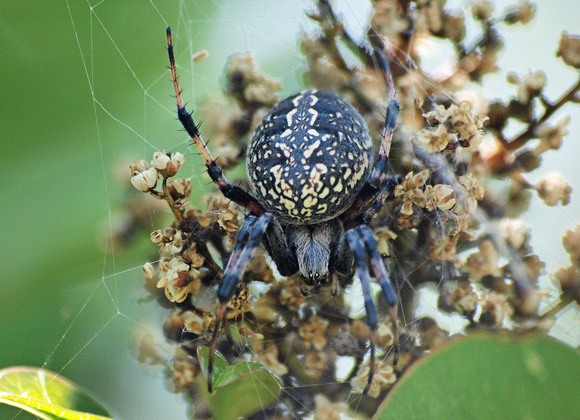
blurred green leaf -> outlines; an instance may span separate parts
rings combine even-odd
[[[22,409],[42,419],[93,420],[110,418],[106,410],[71,382],[56,374],[47,370],[31,367],[13,367],[0,370],[0,402],[9,405]]]
[[[400,381],[382,405],[375,418],[379,419],[418,418],[440,419],[459,418],[482,419],[496,418],[517,419],[578,418],[580,411],[580,354],[575,350],[549,337],[537,337],[519,340],[477,336],[461,340],[423,359]]]
[[[281,386],[278,380],[269,370],[259,363],[249,362],[238,363],[230,366],[223,357],[217,351],[214,356],[213,387],[215,391],[211,394],[207,393],[207,400],[215,418],[224,419],[236,419],[240,417],[245,417],[262,409],[269,404],[277,400],[280,392]],[[197,350],[202,372],[207,380],[209,354],[209,347],[200,346]]]

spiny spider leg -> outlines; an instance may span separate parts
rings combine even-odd
[[[253,216],[249,216],[244,222],[238,233],[236,244],[224,272],[221,282],[218,287],[217,294],[220,304],[217,314],[215,328],[211,339],[209,360],[208,367],[208,390],[211,394],[213,383],[213,361],[217,340],[219,330],[222,324],[227,328],[226,315],[227,304],[234,294],[236,287],[246,270],[249,264],[254,250],[258,247],[273,216],[267,213],[259,217]]]
[[[365,308],[367,316],[367,323],[370,329],[370,345],[371,349],[368,382],[362,394],[366,394],[370,388],[374,377],[375,369],[375,352],[377,336],[378,318],[372,296],[370,285],[370,277],[367,262],[367,252],[374,273],[382,289],[387,301],[393,326],[393,345],[395,354],[393,364],[397,365],[399,352],[398,341],[398,335],[396,327],[397,319],[396,307],[397,299],[389,279],[388,274],[383,261],[378,251],[377,243],[369,227],[365,225],[361,225],[353,229],[348,230],[345,235],[354,256],[356,269],[360,280],[363,293]]]
[[[379,153],[379,158],[375,164],[368,180],[361,190],[353,204],[344,213],[343,220],[347,220],[346,227],[349,228],[353,227],[357,224],[349,221],[349,217],[357,216],[372,203],[371,209],[365,213],[365,221],[372,217],[377,213],[385,199],[394,189],[397,182],[389,173],[389,156],[393,135],[399,112],[399,106],[396,99],[394,86],[388,64],[387,60],[379,50],[375,49],[373,56],[377,61],[382,70],[387,90],[389,102],[387,108],[383,126],[381,143]]]
[[[364,242],[368,253],[370,262],[374,273],[386,299],[387,304],[389,308],[391,319],[393,326],[393,342],[394,354],[393,365],[398,364],[399,349],[397,325],[397,297],[390,280],[383,260],[378,250],[378,244],[370,228],[366,225],[359,225],[356,229]]]
[[[265,209],[256,199],[241,188],[228,182],[224,175],[222,170],[217,165],[206,146],[196,125],[190,113],[185,108],[178,82],[170,27],[166,28],[168,52],[172,79],[174,87],[177,106],[178,118],[189,135],[200,153],[204,161],[211,179],[218,187],[225,197],[246,208],[251,212],[257,215],[265,214]]]
[[[389,67],[388,62],[383,54],[380,50],[375,49],[374,54],[382,71],[383,77],[386,85],[389,102],[386,112],[382,136],[382,140],[378,157],[388,159],[390,151],[392,139],[399,112],[399,105],[396,99],[394,85]]]
[[[366,261],[366,255],[364,243],[356,229],[350,229],[345,234],[349,246],[353,253],[356,269],[362,287],[365,309],[367,317],[367,324],[370,329],[370,345],[371,355],[370,353],[369,375],[368,382],[362,394],[366,394],[370,388],[374,377],[375,369],[375,351],[377,336],[378,318],[372,296],[370,284],[370,277],[368,267]]]

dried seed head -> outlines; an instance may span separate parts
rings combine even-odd
[[[194,358],[189,355],[186,351],[178,347],[174,358],[173,359],[173,382],[177,387],[184,388],[192,387],[195,383],[195,378],[197,366]]]
[[[553,171],[546,174],[536,183],[535,187],[540,197],[549,206],[556,206],[560,201],[562,205],[567,205],[570,200],[570,196],[572,189],[564,179],[562,174],[557,171]]]
[[[547,77],[543,71],[539,71],[533,72],[529,71],[526,75],[522,77],[513,72],[508,73],[507,78],[508,82],[517,86],[517,100],[522,104],[526,104],[530,102],[530,100],[539,95],[546,85],[547,81]]]
[[[541,141],[534,151],[535,154],[538,155],[550,149],[558,150],[561,146],[563,137],[569,134],[567,127],[570,121],[570,116],[568,115],[562,119],[553,127],[547,124],[542,124],[537,130],[537,135]]]
[[[574,35],[570,35],[566,32],[563,32],[561,36],[559,47],[556,55],[562,58],[566,64],[575,68],[580,68],[580,36]]]
[[[226,71],[227,87],[227,91],[245,101],[250,102],[255,101],[255,102],[272,106],[277,103],[279,99],[276,93],[281,89],[281,85],[279,81],[267,77],[258,71],[254,55],[250,53],[236,54],[230,59],[228,67]]]
[[[479,318],[479,322],[483,324],[483,325],[500,327],[501,326],[506,315],[511,316],[513,313],[513,308],[508,304],[505,296],[501,294],[491,291],[485,298],[481,300],[482,313]]]
[[[575,263],[580,262],[580,225],[576,225],[573,229],[567,230],[562,240],[563,245],[566,251],[570,256],[571,261]]]
[[[455,310],[458,314],[472,319],[477,309],[479,297],[469,282],[460,282],[451,294],[451,300]]]
[[[151,263],[147,262],[148,263],[144,264],[143,269],[145,275],[147,279],[152,279],[154,275],[154,269]]]
[[[236,291],[232,297],[227,304],[227,308],[226,317],[229,319],[234,319],[239,315],[244,313],[250,311],[251,307],[249,300],[250,294],[248,287],[244,283],[240,283],[237,287]]]
[[[504,21],[508,24],[513,24],[518,23],[527,24],[535,17],[536,5],[528,0],[529,1],[524,1],[515,6],[511,7],[506,14]]]
[[[529,238],[531,229],[525,225],[523,221],[518,219],[503,218],[499,222],[498,226],[504,240],[509,244],[517,251],[525,245]]]
[[[153,158],[151,165],[158,170],[159,174],[165,178],[169,178],[174,176],[181,168],[185,161],[184,156],[178,152],[174,154],[165,151],[161,152],[158,151],[154,153]]]
[[[574,297],[577,303],[580,301],[580,268],[576,265],[572,265],[565,268],[560,269],[556,272],[555,277],[558,281],[563,292],[564,293]]]
[[[194,294],[198,292],[201,284],[199,277],[200,273],[196,270],[191,270],[189,265],[180,258],[176,257],[168,261],[162,261],[161,268],[164,274],[157,283],[157,288],[164,288],[165,295],[169,301],[179,303],[184,301],[189,294]]]
[[[454,141],[456,139],[450,135],[446,126],[440,123],[435,129],[425,128],[418,131],[411,139],[413,141],[429,152],[433,153],[442,151],[446,149],[450,141]]]
[[[252,306],[251,310],[255,317],[260,320],[264,322],[273,322],[278,319],[278,315],[271,297],[266,294],[259,298]]]
[[[376,238],[377,238],[377,242],[379,253],[384,256],[391,256],[389,241],[393,240],[397,238],[397,234],[396,234],[389,229],[385,227],[379,227],[373,231]]]
[[[328,326],[328,321],[317,316],[313,316],[306,322],[301,325],[299,329],[299,334],[303,341],[304,346],[308,349],[312,347],[318,350],[322,350],[326,345],[327,341],[325,335],[326,330]]]
[[[495,247],[491,240],[486,239],[481,244],[478,252],[469,256],[466,263],[464,264],[463,269],[469,273],[471,279],[477,282],[487,275],[498,276],[501,274],[501,270],[498,266],[499,257],[499,253]]]
[[[323,394],[316,394],[314,397],[315,408],[314,411],[314,418],[318,420],[339,420],[343,418],[355,418],[350,416],[348,412],[349,411],[348,407],[345,403],[339,402],[332,402]]]
[[[421,345],[427,349],[434,349],[440,347],[448,342],[449,337],[449,333],[445,330],[438,326],[435,320],[428,317],[423,317],[425,318],[418,319],[417,322]]]
[[[139,190],[147,193],[150,189],[154,188],[157,182],[158,174],[156,169],[152,168],[142,172],[138,173],[131,178],[131,182],[134,187]]]
[[[303,369],[305,374],[313,378],[319,379],[328,368],[328,362],[329,364],[328,356],[325,352],[313,350],[313,351],[308,352],[303,360]]]
[[[182,177],[172,180],[167,184],[167,188],[169,192],[175,200],[186,198],[190,196],[192,189],[191,183],[188,179],[180,178]]]
[[[202,266],[205,260],[202,255],[198,254],[196,250],[197,246],[197,245],[194,241],[187,250],[183,252],[183,256],[184,260],[188,262],[192,267],[198,268]]]
[[[208,51],[204,50],[200,50],[191,55],[192,61],[197,62],[201,62],[208,58],[210,56],[209,55]]]
[[[279,350],[277,346],[273,343],[269,343],[267,344],[262,341],[255,341],[252,346],[254,354],[256,354],[261,363],[269,369],[276,375],[282,376],[288,373],[288,367],[279,361]]]
[[[367,324],[357,319],[353,321],[349,327],[349,332],[354,336],[361,342],[366,342],[369,338],[370,330]]]
[[[385,348],[391,346],[394,341],[394,334],[392,328],[392,322],[388,325],[380,323],[377,329],[377,342],[378,346]]]
[[[162,230],[155,230],[150,234],[150,238],[152,242],[158,244],[162,242],[165,238],[161,231]]]
[[[195,334],[200,335],[205,334],[206,330],[203,317],[196,313],[192,311],[187,311],[182,314],[184,325],[185,330]]]
[[[393,366],[385,361],[379,360],[375,360],[375,371],[371,385],[367,395],[373,398],[378,398],[382,390],[388,389],[397,380],[397,376],[394,371]],[[356,377],[351,381],[351,385],[356,389],[363,390],[367,385],[370,372],[370,367],[368,363],[363,364],[357,372]]]
[[[482,21],[486,21],[490,19],[493,13],[494,9],[494,4],[488,0],[475,0],[471,5],[471,10],[473,15],[475,19]]]

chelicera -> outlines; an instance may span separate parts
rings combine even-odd
[[[254,250],[262,244],[284,277],[300,273],[305,285],[302,291],[313,293],[326,284],[336,285],[338,275],[352,277],[356,271],[361,282],[367,319],[370,330],[370,374],[364,393],[368,391],[373,380],[378,318],[371,291],[371,271],[380,285],[390,310],[394,331],[395,365],[398,357],[398,342],[396,328],[396,309],[397,299],[373,234],[367,223],[375,216],[385,199],[392,195],[397,182],[389,173],[389,151],[399,109],[386,59],[378,50],[368,56],[382,68],[389,96],[378,159],[372,166],[373,154],[372,143],[364,120],[352,106],[332,93],[313,90],[304,91],[282,100],[264,117],[250,140],[247,159],[247,169],[253,195],[228,182],[208,150],[190,113],[185,109],[177,77],[170,28],[166,28],[170,67],[176,97],[178,117],[203,158],[210,177],[225,197],[246,208],[248,214],[238,233],[236,242],[217,290],[219,307],[212,337],[208,370],[208,390],[212,391],[213,356],[219,331],[226,322],[226,308],[250,262]]]

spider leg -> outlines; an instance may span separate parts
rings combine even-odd
[[[357,216],[362,212],[372,203],[371,210],[367,212],[366,216],[371,218],[377,213],[385,198],[391,194],[398,182],[389,173],[389,155],[393,136],[399,112],[399,105],[396,99],[394,86],[388,64],[388,62],[384,56],[379,50],[375,49],[374,56],[383,72],[383,76],[386,84],[389,103],[387,107],[383,126],[381,143],[379,151],[379,157],[367,181],[358,194],[354,202],[345,212],[343,218],[347,220],[346,227],[354,227],[357,223],[350,222],[350,219]]]
[[[197,126],[192,118],[192,114],[185,109],[178,81],[172,42],[171,31],[169,26],[166,31],[167,35],[167,42],[170,65],[170,69],[175,92],[177,107],[178,118],[189,135],[200,153],[204,161],[211,179],[218,187],[225,197],[246,208],[254,214],[261,215],[265,213],[264,207],[252,196],[241,188],[228,182],[223,173],[222,169],[218,167],[206,146],[206,144],[203,140]]]
[[[267,213],[258,217],[250,215],[244,222],[238,233],[236,244],[226,267],[221,281],[218,287],[217,294],[220,304],[216,318],[216,322],[212,336],[210,347],[210,353],[208,365],[208,392],[212,392],[213,361],[217,340],[218,333],[222,325],[227,326],[226,315],[227,304],[235,292],[236,287],[246,270],[250,262],[254,250],[260,243],[269,224],[274,217]],[[231,340],[231,334],[227,340]]]
[[[369,272],[366,260],[365,246],[363,240],[355,229],[346,231],[345,235],[354,256],[356,270],[360,280],[363,293],[364,302],[367,319],[367,323],[370,329],[370,345],[371,349],[370,362],[370,368],[368,382],[362,394],[366,394],[370,388],[374,377],[375,369],[375,352],[378,323],[378,319],[375,306],[372,297]]]
[[[388,275],[386,269],[378,251],[377,243],[367,225],[362,225],[356,228],[348,230],[345,234],[346,239],[353,254],[357,273],[359,277],[361,284],[367,318],[367,323],[370,329],[370,368],[368,382],[362,394],[366,394],[372,384],[375,372],[375,351],[377,338],[378,318],[375,305],[372,298],[369,269],[367,263],[367,251],[373,271],[379,282],[387,300],[390,310],[391,319],[394,326],[394,342],[395,352],[394,365],[398,360],[398,339],[396,329],[396,305],[397,299],[393,289],[388,279]]]
[[[296,253],[292,251],[287,241],[283,230],[279,222],[276,218],[272,218],[271,222],[268,226],[263,241],[263,243],[268,253],[276,265],[277,269],[281,275],[286,277],[292,275],[298,271],[298,263]]]
[[[385,297],[390,313],[391,319],[393,326],[393,338],[394,358],[393,363],[395,366],[398,362],[399,350],[397,324],[397,296],[394,290],[383,260],[378,250],[378,245],[374,236],[371,230],[368,226],[363,224],[356,229],[364,242],[368,253],[370,262],[374,273]]]

